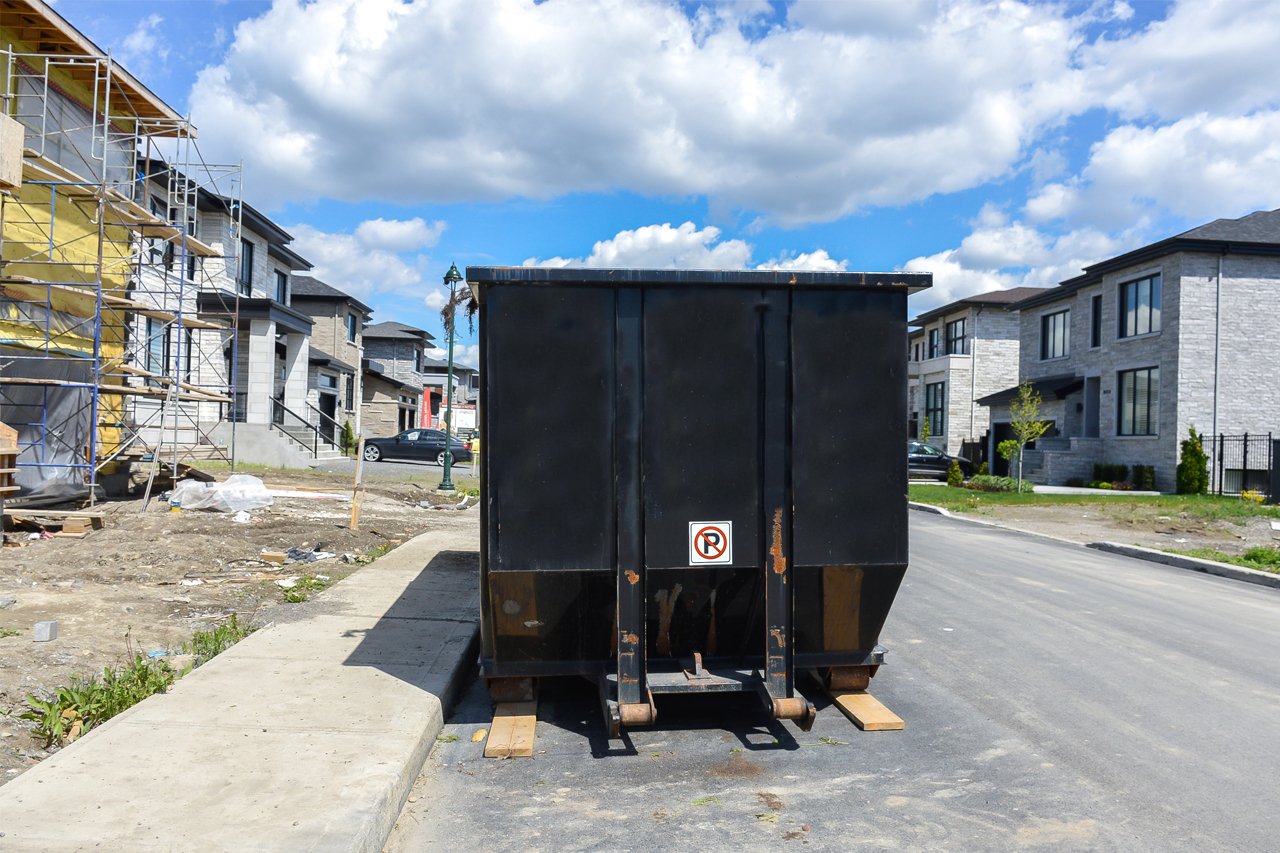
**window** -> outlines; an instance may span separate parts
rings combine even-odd
[[[288,273],[277,270],[275,273],[276,290],[275,295],[275,300],[282,304],[288,305]]]
[[[948,355],[962,355],[967,354],[966,327],[966,320],[962,318],[946,324],[946,351]]]
[[[421,373],[423,369],[422,352],[421,350],[415,347],[413,351],[413,357],[414,371]]]
[[[1159,368],[1153,367],[1119,372],[1118,376],[1119,392],[1119,408],[1117,429],[1118,435],[1158,435],[1158,398]]]
[[[1161,325],[1161,275],[1155,275],[1121,284],[1119,290],[1119,320],[1118,337],[1122,338],[1159,332]]]
[[[320,373],[317,378],[317,383],[319,388],[336,390],[338,383],[337,377],[335,375]]]
[[[916,361],[920,361],[921,351],[921,344],[918,342],[913,345],[912,360]]]
[[[1041,334],[1040,357],[1043,360],[1066,357],[1069,353],[1069,310],[1061,310],[1041,317]]]
[[[937,357],[941,354],[940,349],[940,330],[935,328],[928,331],[928,358],[932,359]]]
[[[346,407],[347,411],[355,411],[355,379],[354,375],[347,375],[345,383],[345,387]]]
[[[190,328],[184,328],[183,353],[183,371],[184,381],[191,383],[193,379],[194,330]]]
[[[146,338],[143,353],[144,368],[149,372],[160,375],[168,374],[168,366],[170,359],[170,350],[168,330],[161,321],[148,317],[145,324]]]
[[[1101,346],[1102,323],[1102,295],[1098,294],[1091,297],[1091,321],[1090,348],[1096,348]]]
[[[247,296],[251,294],[252,286],[254,251],[254,245],[247,240],[242,239],[240,264],[237,277],[237,281],[240,293]]]
[[[945,382],[926,384],[926,396],[925,415],[928,421],[930,435],[945,435],[945,422],[944,418],[945,402]]]
[[[356,343],[359,327],[359,322],[357,316],[354,312],[348,312],[347,317],[347,327],[346,332],[348,342]]]

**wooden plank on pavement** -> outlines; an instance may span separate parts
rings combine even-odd
[[[905,722],[871,695],[861,691],[838,691],[830,694],[837,707],[863,731],[889,731],[904,730]]]
[[[536,723],[537,702],[500,703],[496,706],[484,752],[486,758],[532,757]]]

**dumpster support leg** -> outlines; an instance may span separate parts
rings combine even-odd
[[[767,550],[764,556],[766,637],[765,644],[764,690],[769,710],[775,718],[795,720],[806,732],[812,724],[816,712],[805,698],[795,695],[792,663],[792,599],[790,577],[790,492],[789,423],[791,410],[789,373],[790,343],[788,292],[772,292],[765,295],[761,305],[761,381],[763,454],[762,491]]]
[[[640,475],[643,378],[642,304],[639,289],[621,289],[617,296],[616,351],[615,486],[617,521],[617,716],[606,714],[612,736],[616,735],[614,719],[624,726],[652,724],[656,715],[646,676],[647,642],[645,626],[645,579]]]

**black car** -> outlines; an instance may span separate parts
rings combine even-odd
[[[374,438],[365,440],[363,455],[366,461],[375,462],[384,459],[399,459],[431,461],[444,465],[445,432],[433,429],[410,429],[390,438]],[[455,436],[451,436],[450,448],[454,463],[470,462],[473,455],[467,445]]]
[[[919,441],[912,440],[908,442],[908,461],[909,477],[927,477],[945,480],[952,461],[958,461],[963,476],[967,478],[973,475],[974,467],[970,461],[962,457],[953,457],[930,445]]]

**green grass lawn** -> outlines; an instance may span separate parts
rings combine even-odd
[[[1248,568],[1276,573],[1280,573],[1280,549],[1265,547],[1252,547],[1240,555],[1232,555],[1213,548],[1178,549],[1165,549],[1167,552],[1182,555],[1232,564]]]
[[[988,507],[1011,506],[1041,506],[1060,505],[1104,507],[1115,511],[1158,512],[1165,515],[1176,516],[1183,514],[1206,520],[1221,520],[1242,524],[1252,517],[1280,518],[1280,506],[1262,506],[1233,497],[1194,495],[1128,496],[1122,492],[1102,494],[1054,494],[982,492],[942,485],[909,485],[909,500],[942,507],[955,512],[981,512]]]

